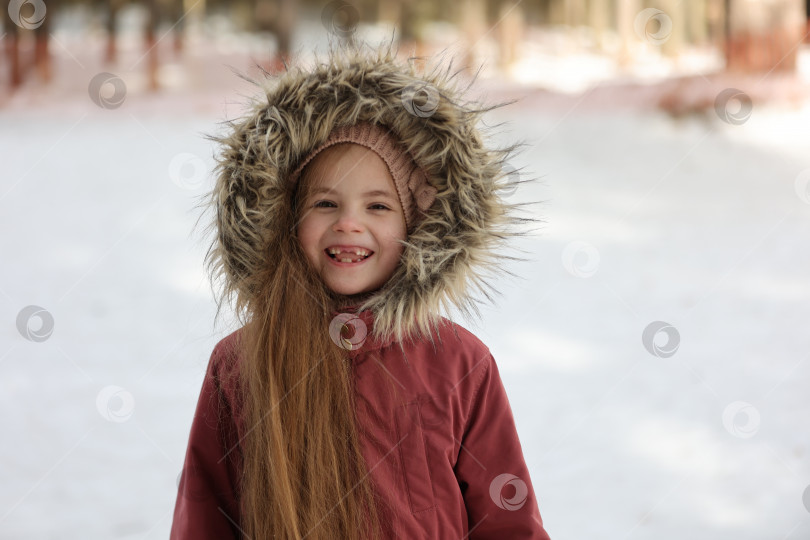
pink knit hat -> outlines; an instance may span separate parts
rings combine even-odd
[[[341,126],[334,129],[325,142],[311,151],[299,164],[289,176],[289,182],[296,183],[304,167],[320,152],[326,148],[335,144],[347,142],[364,146],[377,153],[386,164],[393,179],[404,214],[407,230],[411,231],[420,218],[419,211],[424,212],[434,203],[437,190],[428,183],[427,176],[423,169],[416,164],[411,155],[391,132],[382,126],[366,122],[361,122],[351,126]]]

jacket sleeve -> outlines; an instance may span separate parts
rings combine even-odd
[[[468,516],[469,540],[476,540],[508,538],[512,540],[550,540],[549,536],[544,527],[517,433],[509,402],[493,356],[489,353],[477,375],[481,379],[472,401],[456,464],[456,473],[463,495]]]
[[[205,375],[191,428],[176,500],[170,537],[171,540],[227,540],[240,538],[237,492],[235,480],[238,468],[238,441],[236,428],[221,377],[223,362],[223,347],[219,343],[214,349]]]

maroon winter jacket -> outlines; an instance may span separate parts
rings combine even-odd
[[[548,540],[520,444],[510,406],[494,359],[488,348],[469,331],[443,317],[435,350],[431,342],[408,343],[402,351],[399,344],[368,339],[358,349],[349,352],[354,368],[358,420],[368,432],[361,437],[363,453],[375,484],[395,511],[393,527],[397,539],[439,539]],[[171,529],[172,540],[240,539],[238,488],[240,462],[239,441],[246,429],[240,422],[233,384],[223,384],[223,372],[239,364],[233,353],[236,331],[219,342],[211,355],[192,426]],[[374,322],[370,310],[358,314],[369,329]],[[402,392],[395,398],[386,390],[392,379]]]

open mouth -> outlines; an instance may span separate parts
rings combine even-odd
[[[338,248],[328,248],[324,250],[328,257],[340,263],[358,263],[372,256],[375,252],[361,248]]]

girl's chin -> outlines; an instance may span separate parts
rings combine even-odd
[[[358,297],[365,296],[368,291],[364,289],[336,287],[330,287],[335,293],[348,299],[352,299]]]
[[[328,284],[330,289],[333,292],[338,295],[349,301],[367,297],[377,291],[379,287],[348,286],[344,284]]]

